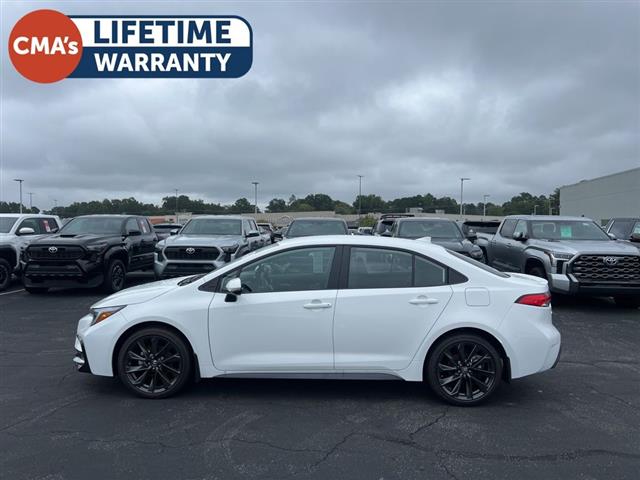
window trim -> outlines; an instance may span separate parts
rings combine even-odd
[[[461,283],[465,283],[468,279],[465,275],[441,262],[425,255],[414,251],[402,248],[373,245],[343,245],[344,250],[343,253],[338,286],[338,290],[375,290],[379,288],[348,288],[348,281],[351,253],[352,248],[374,249],[395,251],[412,255],[412,286],[408,287],[380,287],[380,288],[395,289],[420,288],[435,288],[443,286],[448,286]],[[415,257],[419,257],[444,269],[445,271],[445,280],[442,285],[425,287],[421,287],[415,286]],[[451,272],[454,272],[466,281],[451,283]]]
[[[326,288],[321,290],[337,290],[341,272],[342,258],[344,246],[339,244],[320,244],[318,245],[309,245],[292,247],[285,250],[272,252],[268,254],[247,263],[241,265],[221,275],[217,276],[201,285],[198,289],[204,291],[212,291],[216,293],[227,293],[222,290],[222,278],[234,274],[243,269],[253,264],[267,259],[273,256],[298,250],[305,249],[330,248],[334,248],[335,250],[329,274],[329,280]],[[263,292],[272,294],[308,291],[312,290],[290,290],[281,292]],[[215,286],[208,286],[215,282]],[[241,295],[252,294],[248,292]]]

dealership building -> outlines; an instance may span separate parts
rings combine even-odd
[[[640,217],[640,168],[629,170],[560,187],[560,215],[584,216],[603,223],[614,217]]]

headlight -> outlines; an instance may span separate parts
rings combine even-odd
[[[563,252],[546,251],[547,255],[551,258],[552,262],[554,260],[560,260],[567,261],[572,259],[574,255],[569,253]]]
[[[87,248],[90,252],[95,253],[100,253],[104,251],[107,248],[108,244],[106,243],[97,243],[99,244],[95,244],[87,246]]]
[[[91,325],[94,325],[108,318],[119,311],[126,307],[124,306],[116,306],[114,307],[107,307],[101,308],[91,309],[92,319]]]
[[[234,244],[230,246],[225,246],[221,247],[224,253],[233,253],[238,249],[239,245],[238,244]]]

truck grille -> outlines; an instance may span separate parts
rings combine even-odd
[[[640,256],[626,255],[581,255],[571,263],[571,272],[580,282],[591,283],[640,283]]]
[[[27,252],[30,259],[35,260],[76,260],[82,258],[84,255],[84,248],[77,246],[55,246],[52,245],[48,246],[32,246],[28,248]]]
[[[171,260],[192,260],[196,261],[207,260],[216,260],[220,255],[220,251],[215,247],[168,247],[163,251],[166,257]]]

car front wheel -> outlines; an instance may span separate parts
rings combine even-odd
[[[479,404],[491,396],[500,382],[502,374],[502,359],[494,347],[482,337],[474,334],[460,334],[443,339],[436,344],[428,360],[426,374],[429,385],[438,396],[450,404],[461,406],[470,406]]]
[[[114,259],[109,264],[106,270],[103,285],[103,290],[107,293],[114,293],[123,289],[125,282],[126,272],[126,268],[122,260]]]
[[[131,391],[141,397],[152,399],[164,398],[175,394],[185,387],[191,377],[192,365],[190,350],[182,338],[168,329],[160,328],[147,328],[135,332],[126,339],[119,350],[117,362],[118,368],[118,375],[123,384]]]
[[[5,290],[9,285],[11,281],[12,269],[10,263],[3,259],[0,259],[0,291]]]

